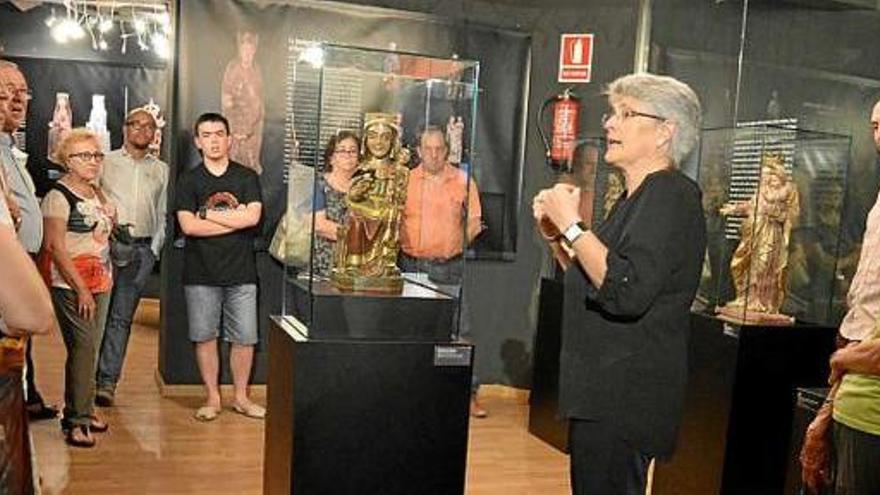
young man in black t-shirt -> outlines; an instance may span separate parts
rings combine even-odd
[[[219,360],[217,341],[222,318],[224,339],[231,344],[230,361],[235,393],[232,409],[240,414],[259,419],[265,417],[265,409],[249,400],[247,390],[257,336],[257,278],[253,245],[262,209],[259,181],[256,173],[228,159],[231,140],[228,121],[221,114],[205,113],[198,118],[194,127],[195,143],[204,158],[199,166],[182,174],[177,187],[175,210],[180,227],[187,237],[185,251],[184,285],[188,313],[189,337],[195,344],[197,362],[207,393],[206,403],[195,414],[196,419],[210,421],[216,418],[222,409],[218,380]]]

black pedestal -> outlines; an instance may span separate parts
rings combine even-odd
[[[561,330],[564,289],[563,283],[547,278],[541,280],[537,325],[533,348],[533,374],[529,402],[529,419],[528,428],[529,432],[561,451],[567,452],[568,422],[560,418],[558,404],[559,382],[559,360],[561,345]]]
[[[725,323],[710,316],[695,314],[692,318],[690,354],[690,372],[682,425],[675,454],[669,463],[658,463],[654,473],[653,494],[698,495],[722,494],[775,495],[783,492],[796,388],[824,385],[828,375],[828,359],[834,348],[835,328],[798,325],[790,327],[738,326]]]
[[[473,346],[457,342],[436,343],[394,340],[332,339],[309,338],[294,326],[294,318],[272,317],[269,334],[269,375],[267,397],[268,412],[265,437],[264,494],[284,494],[460,494],[464,494]]]
[[[312,337],[329,338],[397,340],[441,342],[449,341],[452,333],[456,301],[447,294],[405,280],[403,293],[393,295],[377,293],[351,293],[340,291],[326,281],[316,281],[311,284],[304,280],[296,280],[287,285],[292,292],[293,314],[308,327]]]

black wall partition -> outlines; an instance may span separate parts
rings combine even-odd
[[[521,176],[522,194],[521,206],[516,213],[518,222],[516,258],[510,263],[476,261],[467,265],[464,297],[469,300],[472,338],[476,345],[476,373],[482,383],[498,383],[523,387],[530,386],[533,352],[533,342],[538,310],[538,290],[542,274],[552,273],[553,267],[544,242],[533,226],[531,201],[537,191],[552,184],[555,176],[544,163],[544,150],[535,127],[536,112],[545,99],[561,92],[570,85],[556,82],[561,33],[593,33],[595,37],[592,83],[572,85],[581,98],[581,131],[584,136],[597,136],[601,130],[601,116],[607,108],[602,92],[605,84],[622,75],[632,72],[639,2],[635,0],[590,0],[588,7],[582,0],[548,0],[541,2],[526,0],[475,1],[470,0],[359,0],[357,2],[391,8],[411,10],[437,15],[464,26],[479,23],[528,32],[531,38],[527,123],[525,127],[525,163]],[[483,65],[497,61],[478,58]]]
[[[740,123],[774,119],[794,119],[798,128],[852,136],[852,146],[842,231],[842,256],[850,254],[857,246],[868,210],[877,196],[877,157],[868,127],[871,107],[880,97],[880,67],[877,63],[880,43],[880,12],[876,9],[842,9],[844,2],[770,2],[766,1],[713,3],[682,0],[654,0],[651,45],[651,70],[681,78],[696,88],[706,109],[705,127],[728,127]],[[847,283],[851,273],[845,273]]]
[[[493,228],[491,239],[475,246],[477,261],[469,263],[464,297],[469,298],[472,339],[477,345],[477,372],[483,382],[528,386],[531,373],[531,350],[536,316],[535,297],[541,272],[550,270],[544,245],[533,229],[529,203],[536,191],[552,183],[552,174],[543,163],[543,150],[534,127],[534,113],[544,99],[567,86],[555,83],[561,32],[590,32],[596,35],[592,83],[575,87],[584,100],[581,127],[586,134],[598,132],[605,105],[601,92],[604,83],[631,71],[635,44],[637,0],[595,0],[588,9],[571,0],[550,0],[539,5],[525,1],[463,1],[374,0],[353,2],[364,5],[309,1],[263,2],[178,2],[178,73],[176,83],[177,172],[197,162],[189,129],[199,112],[221,109],[221,85],[227,64],[235,57],[238,31],[259,33],[255,58],[262,80],[265,109],[261,157],[265,212],[263,234],[268,239],[284,207],[285,83],[289,40],[299,38],[387,49],[393,41],[397,50],[480,61],[480,105],[472,170]],[[189,367],[170,381],[197,381],[192,353],[185,341],[186,318],[183,304],[163,305],[163,341],[160,353],[160,369],[178,361]],[[257,254],[261,278],[260,325],[263,332],[269,315],[280,311],[281,268],[263,252]],[[181,279],[182,249],[172,249],[167,258],[165,301],[182,301]],[[258,363],[257,376],[265,368]],[[507,260],[503,263],[478,259]]]
[[[742,171],[736,158],[749,149],[749,132],[788,157],[800,196],[800,215],[793,229],[783,312],[794,313],[804,308],[821,326],[809,327],[806,315],[785,331],[746,325],[723,326],[702,315],[694,315],[691,377],[677,453],[669,464],[658,464],[654,474],[654,493],[783,493],[785,465],[797,463],[798,446],[789,443],[797,387],[824,386],[828,359],[837,327],[846,310],[845,297],[858,261],[867,212],[877,197],[877,157],[869,123],[871,109],[880,96],[880,29],[880,11],[876,3],[829,0],[818,2],[804,0],[721,2],[678,0],[652,0],[651,71],[668,74],[690,83],[697,91],[705,107],[705,130],[699,171],[707,206],[723,191],[732,195],[737,187],[727,187],[718,170]],[[725,271],[731,262],[722,248],[737,241],[723,236],[710,237],[709,253]],[[712,137],[725,132],[739,141],[730,146],[711,146]],[[717,208],[706,208],[709,225],[723,225]],[[734,358],[725,369],[725,355]],[[789,486],[784,493],[795,493],[795,487]]]
[[[127,109],[146,105],[151,100],[162,108],[164,115],[166,108],[166,84],[167,73],[165,69],[94,62],[8,57],[7,59],[17,63],[27,79],[33,98],[29,105],[26,129],[26,150],[29,154],[28,167],[35,180],[39,197],[45,193],[55,175],[51,171],[60,169],[48,160],[49,124],[52,120],[58,93],[67,93],[70,103],[73,127],[84,127],[89,120],[93,102],[93,95],[103,95],[107,114],[107,128],[110,133],[111,148],[116,149],[122,145],[122,129]]]
[[[32,96],[22,133],[25,149],[29,155],[28,166],[37,186],[37,192],[40,197],[49,186],[53,175],[49,171],[54,167],[47,158],[49,124],[52,120],[58,93],[67,93],[74,127],[84,126],[90,117],[93,95],[103,95],[111,147],[119,147],[122,142],[122,126],[126,111],[152,101],[159,106],[163,116],[168,112],[168,79],[167,62],[151,51],[144,51],[133,44],[122,54],[120,39],[114,36],[107,36],[108,48],[100,51],[93,49],[90,40],[86,39],[60,44],[52,39],[49,28],[44,21],[53,13],[51,7],[39,6],[22,13],[9,4],[0,5],[0,56],[19,65],[28,82]]]
[[[200,161],[196,150],[192,145],[191,124],[201,112],[222,110],[224,77],[228,77],[230,62],[236,58],[243,33],[256,43],[255,62],[259,76],[251,75],[255,87],[260,87],[264,107],[259,152],[264,209],[262,242],[257,246],[260,277],[260,323],[262,335],[269,315],[281,311],[281,267],[267,256],[264,250],[286,205],[285,171],[291,154],[284,151],[294,130],[288,127],[289,44],[298,39],[384,49],[394,44],[397,50],[446,57],[480,60],[480,92],[476,143],[470,151],[472,172],[487,205],[487,222],[494,226],[491,241],[477,244],[474,255],[481,258],[512,259],[515,253],[522,170],[522,152],[530,38],[525,33],[467,23],[452,23],[433,16],[326,2],[180,2],[178,12],[178,64],[175,123],[178,150],[174,175]],[[197,383],[194,366],[174,364],[193,361],[185,339],[186,315],[183,305],[165,306],[160,364],[166,383]],[[174,249],[169,255],[167,299],[182,300],[181,280],[182,250]],[[264,370],[261,358],[256,369],[257,381],[261,381]],[[235,89],[227,86],[227,94]]]
[[[480,106],[472,168],[480,189],[490,195],[500,195],[503,199],[491,221],[504,231],[493,245],[483,245],[477,254],[482,257],[498,258],[513,256],[516,249],[516,212],[519,205],[518,180],[521,174],[522,161],[520,156],[530,38],[524,33],[472,24],[452,24],[437,17],[327,2],[261,2],[234,2],[180,2],[179,94],[176,120],[181,131],[180,165],[195,163],[198,158],[187,133],[193,120],[203,111],[220,108],[222,82],[227,65],[236,55],[236,33],[246,31],[258,34],[255,60],[262,78],[265,108],[262,150],[264,199],[270,207],[267,224],[280,217],[283,188],[285,121],[290,109],[285,107],[289,62],[288,44],[294,39],[324,41],[337,44],[384,49],[393,44],[399,51],[447,57],[457,54],[460,58],[480,61]]]

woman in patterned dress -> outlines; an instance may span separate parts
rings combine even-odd
[[[343,129],[330,138],[324,152],[325,173],[319,177],[316,190],[315,205],[316,212],[315,221],[315,248],[313,256],[313,275],[328,278],[332,265],[332,260],[338,229],[346,214],[345,197],[349,190],[352,177],[358,166],[359,147],[360,139],[356,133]]]

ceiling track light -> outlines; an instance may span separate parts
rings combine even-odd
[[[164,2],[147,3],[142,1],[92,0],[65,0],[63,4],[65,11],[64,15],[57,15],[53,6],[50,15],[44,21],[52,38],[57,42],[63,44],[79,41],[88,36],[91,47],[94,51],[105,51],[109,49],[108,37],[118,26],[121,43],[120,53],[126,54],[128,37],[136,37],[136,42],[140,51],[153,51],[159,58],[170,59],[170,47],[171,19],[168,5]]]

